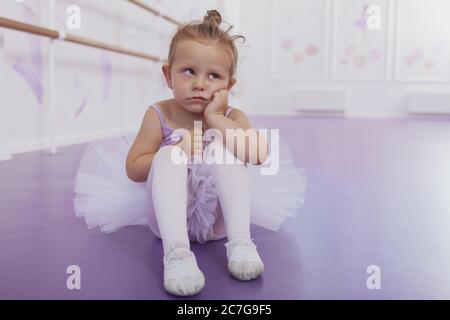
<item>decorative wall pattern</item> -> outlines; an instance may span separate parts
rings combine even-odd
[[[386,0],[357,1],[353,0],[340,0],[333,2],[333,18],[332,39],[333,43],[332,66],[332,78],[340,80],[382,80],[386,78],[387,57],[388,53],[387,44],[387,21],[388,13]],[[367,12],[370,5],[375,6],[379,9],[379,29],[368,29],[368,19],[370,15]]]
[[[394,74],[394,80],[401,82],[450,82],[450,21],[447,16],[450,11],[450,0],[370,0],[364,1],[358,0],[280,1],[272,0],[273,5],[272,26],[272,56],[271,63],[273,79],[289,79],[308,80],[313,79],[363,81],[389,81]],[[369,7],[377,7],[379,19],[379,28],[369,28],[368,23],[374,13]]]
[[[397,34],[396,41],[397,47],[395,76],[398,81],[449,81],[450,58],[449,54],[450,32],[450,21],[448,17],[450,10],[450,2],[447,0],[430,0],[426,1],[418,0],[398,0],[397,17]]]
[[[310,0],[300,0],[296,1],[273,1],[272,58],[272,75],[276,78],[318,79],[323,77],[325,69],[325,52],[324,48],[325,40],[325,28],[326,0],[308,1]]]

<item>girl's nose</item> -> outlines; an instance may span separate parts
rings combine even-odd
[[[205,82],[203,78],[199,77],[197,77],[194,81],[194,86],[193,84],[194,90],[204,90],[205,88]]]

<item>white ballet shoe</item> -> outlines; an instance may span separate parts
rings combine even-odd
[[[191,296],[200,292],[203,288],[205,284],[205,278],[198,266],[195,256],[192,251],[185,248],[173,248],[164,258],[164,288],[170,293],[179,296]]]
[[[229,272],[238,280],[246,281],[254,279],[260,275],[261,275],[264,270],[264,265],[256,249],[256,246],[251,239],[237,239],[224,244],[227,249],[228,267]]]

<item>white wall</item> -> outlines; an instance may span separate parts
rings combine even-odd
[[[440,82],[426,81],[419,77],[416,82],[397,81],[394,74],[396,41],[397,11],[397,0],[389,0],[387,20],[388,49],[387,56],[391,64],[386,73],[386,78],[379,81],[365,81],[355,80],[351,81],[333,80],[331,71],[333,32],[332,7],[340,1],[325,1],[328,6],[323,23],[326,33],[326,40],[324,44],[325,54],[325,74],[322,80],[279,80],[273,78],[270,67],[272,47],[278,45],[272,41],[273,28],[272,24],[273,12],[272,0],[248,0],[235,2],[240,8],[235,10],[239,13],[238,31],[247,37],[247,42],[243,50],[245,56],[240,67],[240,78],[241,86],[239,90],[242,105],[249,113],[258,114],[295,114],[295,97],[298,91],[342,91],[346,96],[345,110],[348,117],[402,117],[407,116],[407,91],[423,91],[450,92],[450,81]],[[446,44],[448,49],[450,40],[449,25],[447,21],[446,29],[439,32],[448,35]],[[409,9],[409,1],[404,1],[401,8],[406,15]],[[422,22],[431,22],[436,18],[432,16],[422,16]],[[304,19],[306,14],[299,9],[297,13],[297,19]],[[307,36],[302,30],[298,30],[298,39]],[[436,7],[434,11],[445,12],[445,8]],[[363,4],[358,0],[353,0],[357,4]],[[445,72],[450,75],[450,67]],[[431,33],[430,37],[439,35]],[[406,31],[406,35],[414,37]],[[431,8],[431,2],[427,2]],[[288,0],[278,0],[282,2]],[[450,1],[448,7],[450,11]]]

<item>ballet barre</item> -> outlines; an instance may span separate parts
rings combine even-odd
[[[161,18],[178,26],[180,23],[174,19],[162,13],[148,5],[139,0],[128,0],[128,2],[129,2],[149,12],[150,12],[156,16],[160,16]]]
[[[155,56],[141,52],[124,48],[117,46],[86,38],[46,28],[25,23],[0,16],[0,27],[16,30],[50,38],[74,43],[82,45],[101,49],[109,51],[154,61],[157,62],[166,61]]]
[[[50,0],[49,4],[50,28],[47,28],[26,23],[0,16],[0,27],[46,37],[50,39],[49,50],[49,74],[48,79],[49,83],[48,98],[50,154],[54,154],[57,152],[56,133],[56,110],[54,93],[55,89],[55,79],[54,75],[55,65],[54,41],[56,40],[69,42],[81,45],[100,49],[156,62],[160,62],[167,63],[167,60],[148,54],[95,40],[74,35],[52,29],[55,25],[54,17],[55,15],[55,5],[54,0]],[[136,0],[130,0],[130,2],[142,8],[175,24],[179,24],[175,20],[144,4]]]

